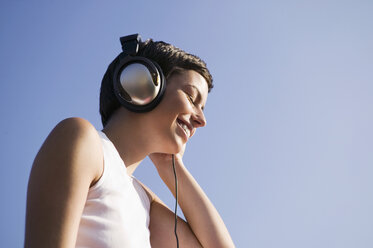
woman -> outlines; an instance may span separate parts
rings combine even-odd
[[[235,247],[219,214],[195,180],[185,167],[182,159],[186,144],[198,128],[207,125],[203,110],[207,100],[207,96],[212,87],[212,78],[204,62],[196,56],[187,53],[167,43],[149,40],[143,43],[138,40],[135,56],[148,59],[159,66],[165,77],[164,93],[150,110],[135,112],[124,106],[114,83],[123,60],[131,55],[124,50],[110,65],[102,81],[100,99],[100,112],[104,128],[99,132],[86,120],[79,118],[68,118],[59,123],[52,131],[42,146],[35,159],[29,180],[26,219],[25,247],[176,247],[176,242],[180,243],[180,247]],[[177,241],[174,234],[174,213],[148,188],[131,175],[145,157],[149,156],[160,177],[175,196],[175,182],[172,164],[172,154],[174,154],[174,165],[177,172],[179,203],[186,219],[177,218]],[[133,45],[126,43],[129,48]]]

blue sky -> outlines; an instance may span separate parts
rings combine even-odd
[[[0,85],[1,145],[0,189],[3,200],[0,209],[0,247],[21,247],[23,243],[27,182],[33,160],[43,141],[54,126],[65,117],[78,116],[85,118],[101,130],[98,102],[100,82],[109,63],[120,51],[119,37],[138,32],[145,39],[164,40],[204,59],[213,75],[215,86],[210,94],[206,107],[207,126],[197,132],[188,145],[184,157],[186,165],[213,202],[223,218],[237,247],[271,248],[320,247],[356,248],[373,247],[373,130],[373,16],[373,1],[280,1],[261,1],[137,1],[132,3],[121,1],[0,1],[0,73],[2,81]],[[162,183],[150,161],[146,158],[135,174],[172,208],[175,200]]]

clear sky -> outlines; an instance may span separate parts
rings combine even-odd
[[[357,248],[373,247],[373,38],[373,2],[369,0],[251,1],[100,1],[13,1],[1,0],[0,5],[0,79],[1,148],[0,187],[2,198],[0,208],[0,247],[23,247],[27,182],[33,160],[46,136],[57,123],[66,117],[77,116],[87,119],[98,129],[102,128],[98,111],[100,82],[109,63],[121,50],[118,37],[139,32],[144,39],[164,40],[204,59],[214,77],[215,88],[210,92],[205,111],[208,125],[198,131],[188,144],[184,158],[186,165],[213,202],[223,218],[237,247],[274,248],[331,248]],[[150,161],[146,159],[134,174],[151,188],[172,208],[175,200],[162,183]]]

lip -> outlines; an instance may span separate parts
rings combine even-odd
[[[189,138],[183,127],[182,127],[178,121],[177,120],[177,125],[182,131],[185,137],[186,141],[189,139]]]
[[[177,121],[176,121],[179,126],[183,129],[183,131],[186,135],[188,139],[192,136],[193,132],[191,131],[193,131],[193,127],[187,122],[179,118],[177,118]],[[186,125],[189,130],[189,132],[190,136],[187,135],[184,130],[180,125],[179,122],[180,122]]]
[[[176,119],[178,120],[184,124],[186,125],[190,132],[190,134],[192,134],[193,126],[189,123],[179,118]]]

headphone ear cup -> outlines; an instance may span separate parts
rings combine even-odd
[[[121,59],[114,73],[113,81],[114,85],[114,92],[121,105],[133,112],[148,112],[155,108],[159,103],[163,96],[166,87],[163,72],[158,64],[144,57],[133,57],[128,55]]]

